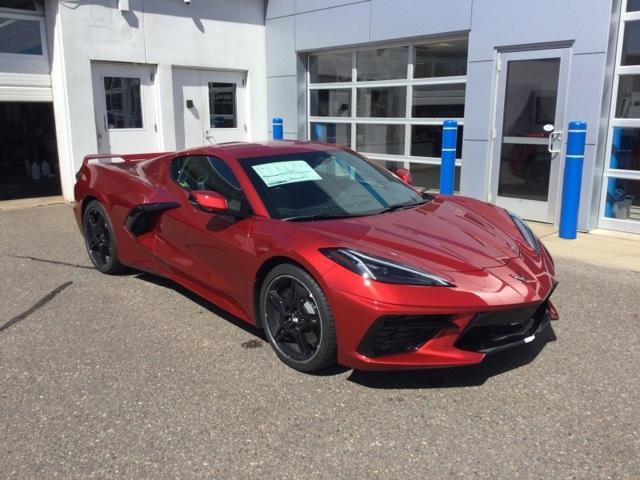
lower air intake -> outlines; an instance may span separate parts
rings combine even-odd
[[[447,325],[452,316],[444,315],[415,316],[387,316],[379,318],[369,330],[358,347],[358,352],[368,357],[372,358],[395,354],[406,353],[416,350],[438,334]]]
[[[471,321],[456,343],[455,347],[465,350],[484,353],[489,353],[506,347],[510,345],[521,343],[527,338],[536,333],[548,320],[548,300],[538,304],[516,309],[477,314]]]

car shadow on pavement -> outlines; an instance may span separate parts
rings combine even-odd
[[[490,378],[521,367],[533,362],[547,343],[555,341],[556,337],[553,328],[549,326],[539,334],[536,340],[532,343],[486,356],[480,364],[466,367],[444,368],[425,370],[396,371],[392,372],[369,372],[354,370],[348,378],[348,381],[373,389],[413,389],[470,387],[483,385]]]
[[[136,272],[135,278],[163,287],[171,289],[179,293],[208,311],[220,317],[238,327],[250,334],[253,335],[266,342],[266,338],[262,330],[248,323],[215,305],[191,291],[173,281],[163,277],[144,272]]]

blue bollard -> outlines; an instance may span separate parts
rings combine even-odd
[[[559,233],[560,238],[567,239],[575,239],[577,236],[577,229],[582,175],[584,159],[587,125],[585,122],[574,122],[569,123],[567,144],[567,148],[564,172],[562,199]]]
[[[283,119],[278,117],[274,117],[272,121],[273,139],[276,140],[283,140]]]
[[[455,163],[458,125],[457,121],[451,120],[446,120],[443,122],[442,145],[440,181],[440,194],[451,195],[454,193],[455,172]]]

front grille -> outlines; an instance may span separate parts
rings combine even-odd
[[[452,325],[448,322],[452,317],[448,315],[434,315],[424,316],[413,315],[409,316],[388,316],[380,317],[369,330],[358,347],[358,352],[371,358],[414,351],[434,337],[445,327]]]
[[[540,303],[516,309],[476,314],[456,343],[456,347],[465,350],[486,353],[514,344],[520,343],[538,331],[542,324],[548,322],[548,299]]]

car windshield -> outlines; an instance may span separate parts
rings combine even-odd
[[[386,170],[346,151],[336,150],[305,152],[291,154],[241,159],[241,164],[273,218],[298,221],[370,215],[401,208],[410,208],[426,201],[423,196],[403,183]]]

